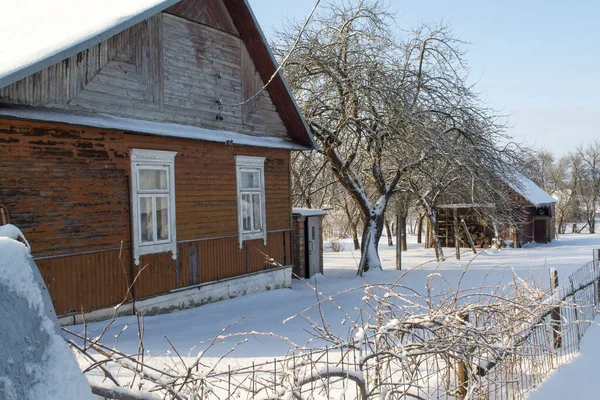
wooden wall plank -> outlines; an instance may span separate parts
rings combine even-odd
[[[265,253],[282,264],[287,256],[283,247],[284,232],[269,232],[267,247],[259,240],[245,242],[245,252],[238,248],[235,155],[265,156],[267,230],[290,229],[291,200],[289,193],[289,151],[138,135],[118,131],[16,120],[0,119],[0,203],[6,205],[11,216],[11,222],[23,230],[30,243],[59,314],[82,308],[86,310],[116,304],[124,299],[131,270],[129,177],[130,173],[129,149],[136,148],[176,151],[175,170],[177,235],[179,243],[179,282],[176,262],[166,253],[141,257],[141,266],[148,264],[135,287],[137,298],[145,297],[194,284],[216,280],[264,269]],[[190,249],[197,246],[195,273],[190,272]],[[124,250],[119,259],[121,244]]]

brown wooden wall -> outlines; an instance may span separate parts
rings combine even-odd
[[[0,104],[19,104],[67,110],[100,112],[129,118],[182,124],[262,136],[289,138],[288,132],[271,100],[269,92],[265,90],[255,99],[241,106],[226,106],[243,102],[262,88],[263,82],[242,40],[233,26],[222,0],[202,0],[182,3],[180,7],[156,15],[122,32],[95,46],[0,90]],[[220,108],[218,100],[226,105]]]
[[[129,197],[130,162],[128,150],[134,148],[176,151],[175,172],[177,236],[179,253],[178,261],[172,260],[170,253],[142,256],[139,268],[144,268],[134,287],[136,298],[147,297],[177,288],[265,269],[265,254],[281,264],[291,264],[291,207],[289,173],[289,151],[132,134],[124,132],[46,123],[0,119],[0,203],[7,207],[12,223],[22,229],[32,246],[33,254],[48,285],[58,314],[116,304],[125,297],[127,284],[138,271],[131,263],[130,241],[131,223]],[[246,241],[242,250],[238,249],[235,155],[265,156],[266,207],[268,236],[267,246],[260,240]]]

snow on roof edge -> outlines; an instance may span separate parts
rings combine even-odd
[[[74,55],[91,47],[111,37],[156,14],[177,3],[182,0],[165,0],[157,4],[114,25],[108,27],[104,30],[100,31],[89,37],[37,60],[33,61],[28,65],[24,66],[20,66],[0,76],[0,88],[7,86],[38,72]]]
[[[516,192],[536,207],[544,205],[553,204],[558,201],[538,186],[529,178],[515,170],[516,171],[512,171],[514,180],[505,179],[505,182]]]
[[[320,209],[296,208],[293,208],[292,210],[292,214],[300,215],[303,216],[307,217],[312,216],[323,216],[329,214],[325,211]]]
[[[126,131],[159,136],[171,137],[250,146],[295,150],[310,150],[310,148],[281,138],[263,137],[228,131],[207,129],[193,126],[133,119],[98,113],[80,112],[68,112],[41,108],[23,107],[0,107],[0,115],[11,118],[64,123],[68,124]]]

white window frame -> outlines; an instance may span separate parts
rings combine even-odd
[[[235,156],[236,168],[238,223],[239,247],[242,249],[243,241],[262,238],[265,245],[267,244],[266,209],[264,170],[265,157],[241,156]],[[242,194],[259,194],[261,203],[260,207],[261,215],[261,230],[243,232]],[[242,189],[241,180],[241,175],[243,171],[254,172],[258,172],[260,184],[258,189]]]
[[[139,259],[141,255],[159,253],[171,251],[173,260],[177,258],[176,224],[175,211],[175,188],[174,159],[177,152],[140,149],[130,149],[131,167],[131,200],[133,233],[132,242],[135,265],[139,265]],[[140,198],[153,198],[153,213],[154,241],[150,243],[142,243],[141,235]],[[143,190],[139,188],[139,171],[144,169],[161,170],[167,171],[167,190]],[[169,240],[158,240],[156,214],[156,198],[167,195],[168,203],[168,214],[169,222],[168,226]]]

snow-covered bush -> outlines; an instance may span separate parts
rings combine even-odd
[[[116,349],[116,344],[105,344],[102,336],[90,339],[75,333],[71,344],[82,354],[81,360],[86,371],[104,379],[104,383],[95,385],[95,392],[109,391],[118,397],[122,391],[129,396],[116,398],[144,399],[152,393],[168,399],[216,399],[220,398],[259,399],[329,399],[333,398],[384,399],[492,398],[496,395],[518,397],[524,391],[507,384],[510,380],[521,379],[521,375],[542,376],[542,370],[535,367],[548,357],[545,349],[531,352],[532,346],[539,346],[540,342],[526,343],[534,330],[539,340],[552,343],[552,329],[550,325],[537,332],[538,324],[561,300],[547,301],[549,295],[532,281],[524,281],[515,276],[509,285],[458,289],[446,282],[441,274],[434,273],[429,276],[425,289],[420,292],[398,282],[394,284],[366,285],[352,290],[364,292],[362,307],[354,310],[345,310],[337,305],[334,297],[322,296],[315,287],[316,304],[292,317],[304,319],[313,338],[302,346],[269,332],[236,332],[237,324],[226,327],[214,338],[200,342],[186,354],[175,348],[159,363],[147,358],[143,351],[144,323],[140,316],[136,325],[140,339],[139,354],[124,354]],[[232,368],[231,359],[240,344],[251,342],[262,336],[287,341],[290,347],[289,356],[270,360],[237,360]],[[334,306],[345,315],[346,331],[341,333],[322,311],[326,304]],[[215,351],[222,342],[230,349],[217,356]]]

